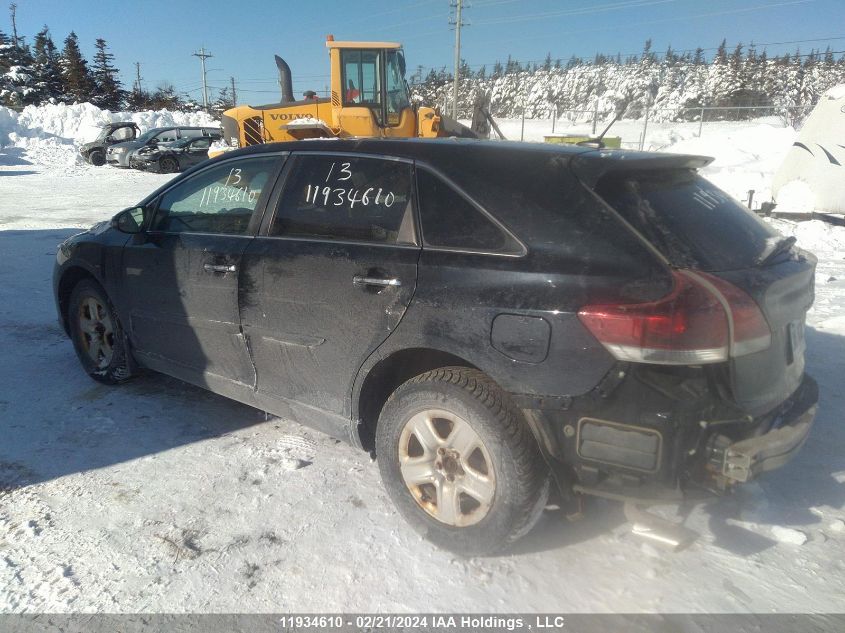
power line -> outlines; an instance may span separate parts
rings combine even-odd
[[[627,1],[564,10],[539,13],[507,16],[476,22],[477,26],[535,20],[561,16],[584,15],[618,10],[620,9],[637,8],[654,5],[673,3],[677,0],[625,0]]]

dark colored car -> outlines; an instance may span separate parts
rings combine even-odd
[[[371,139],[269,144],[227,153],[178,177],[113,219],[63,242],[57,256],[54,285],[59,316],[87,373],[101,382],[120,383],[145,366],[283,417],[291,418],[374,452],[388,492],[405,517],[434,543],[466,554],[490,552],[526,534],[545,505],[551,481],[564,504],[587,494],[641,504],[677,501],[700,492],[724,492],[786,462],[801,446],[813,422],[818,387],[804,372],[804,322],[813,300],[815,261],[697,173],[710,158],[471,140],[379,140]]]
[[[211,134],[203,137],[181,139],[172,143],[148,145],[139,149],[132,153],[129,159],[130,167],[147,171],[163,173],[172,173],[181,171],[198,164],[208,159],[208,151],[212,142],[221,139],[221,133]]]
[[[130,164],[130,159],[136,150],[146,147],[172,143],[182,139],[208,137],[214,135],[221,136],[220,128],[208,127],[171,126],[167,127],[152,128],[134,140],[112,145],[107,149],[106,160],[112,166],[128,168]]]
[[[135,122],[127,121],[103,125],[98,135],[94,141],[83,144],[80,148],[80,153],[86,161],[95,166],[103,166],[106,162],[106,153],[109,146],[116,144],[135,140],[140,132],[140,130]]]

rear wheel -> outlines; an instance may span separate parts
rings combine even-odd
[[[92,280],[87,279],[78,283],[72,291],[69,303],[68,321],[72,340],[78,357],[85,370],[93,379],[108,384],[114,384],[129,379],[132,374],[122,328],[112,305],[101,286]]]
[[[88,159],[89,163],[95,166],[102,166],[106,163],[105,153],[101,150],[93,150],[89,155]]]
[[[548,473],[532,433],[501,389],[481,372],[460,366],[431,371],[411,379],[396,390],[383,407],[376,433],[376,443],[381,475],[390,496],[404,517],[426,538],[439,546],[463,555],[481,555],[495,552],[528,532],[540,515],[548,494]]]
[[[169,157],[162,157],[159,162],[160,171],[163,173],[173,173],[179,171],[179,165],[175,158]]]

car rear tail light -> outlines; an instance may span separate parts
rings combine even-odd
[[[654,302],[631,304],[589,305],[580,310],[578,314],[581,321],[615,358],[626,361],[685,365],[723,362],[730,357],[752,353],[768,347],[771,341],[770,330],[759,308],[752,298],[738,288],[725,281],[708,274],[690,271],[672,271],[674,287],[668,295]]]

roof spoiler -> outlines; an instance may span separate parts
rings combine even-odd
[[[573,157],[571,161],[571,167],[582,182],[591,188],[595,186],[602,177],[612,172],[619,173],[656,170],[681,169],[690,169],[695,170],[705,167],[715,159],[707,156],[616,150],[598,150],[591,152],[584,152]]]

